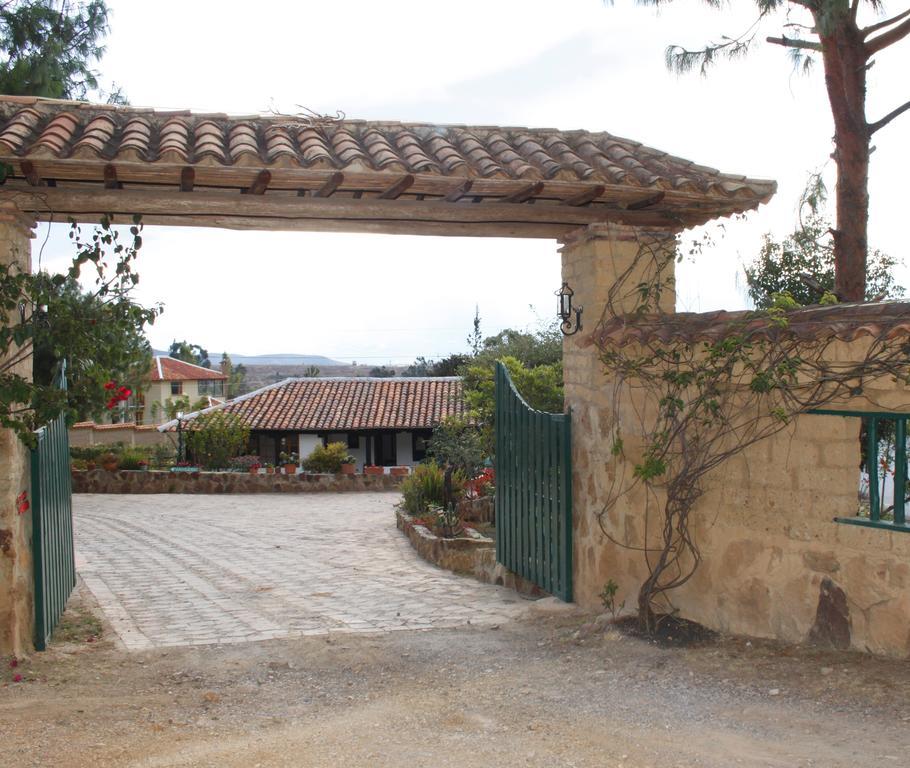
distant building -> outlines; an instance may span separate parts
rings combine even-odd
[[[411,466],[425,458],[426,445],[434,426],[447,417],[465,415],[462,380],[458,377],[389,378],[344,377],[340,378],[290,378],[241,396],[225,404],[187,415],[190,421],[203,412],[221,411],[234,414],[243,419],[251,429],[250,452],[276,464],[280,452],[296,452],[303,459],[319,444],[343,441],[357,461],[358,471],[365,464],[388,466]],[[176,429],[176,420],[158,427],[162,432]]]

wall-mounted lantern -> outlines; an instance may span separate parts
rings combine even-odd
[[[562,334],[568,337],[582,330],[581,315],[584,307],[573,307],[573,300],[574,292],[569,286],[567,282],[563,282],[562,288],[554,294],[558,297],[558,316],[561,322],[560,327]],[[574,324],[572,318],[574,312]]]

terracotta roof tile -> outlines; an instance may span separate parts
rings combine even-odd
[[[459,416],[465,413],[461,378],[452,377],[422,378],[313,378],[289,379],[235,399],[217,409],[240,416],[253,430],[336,431],[382,429],[417,429],[430,428],[448,416]]]
[[[153,358],[150,377],[151,381],[205,380],[214,379],[226,379],[227,377],[218,370],[210,369],[165,356],[157,356]]]
[[[679,313],[663,315],[630,315],[613,318],[605,323],[592,338],[608,346],[623,346],[631,343],[672,342],[697,343],[718,341],[732,334],[742,334],[751,339],[771,339],[783,335],[808,341],[835,339],[848,342],[864,337],[883,337],[889,339],[910,336],[910,302],[879,302],[871,303],[812,306],[791,311],[786,314],[788,322],[785,327],[769,321],[768,316],[751,311],[718,311],[703,313]]]

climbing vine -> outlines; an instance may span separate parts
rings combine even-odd
[[[640,587],[637,604],[640,629],[653,633],[662,616],[674,612],[670,593],[690,580],[701,562],[701,552],[691,530],[691,513],[704,492],[707,476],[752,445],[786,428],[797,414],[862,395],[868,397],[867,385],[884,377],[908,381],[910,350],[907,340],[889,340],[886,328],[864,341],[862,358],[843,361],[831,346],[840,342],[832,333],[816,333],[831,306],[802,308],[786,296],[779,297],[768,310],[744,313],[671,314],[660,310],[661,300],[673,286],[672,267],[676,254],[662,236],[640,236],[637,256],[612,287],[604,314],[593,336],[612,391],[611,446],[617,469],[599,516],[600,529],[614,544],[643,552],[649,574]],[[644,490],[643,536],[639,541],[621,540],[609,523],[609,515],[621,499],[640,498]]]

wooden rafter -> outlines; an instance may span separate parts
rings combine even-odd
[[[665,198],[665,191],[661,191],[642,199],[629,203],[626,207],[627,210],[632,211],[643,210],[659,203]]]
[[[471,189],[474,183],[472,179],[467,179],[453,189],[443,198],[445,202],[450,202],[448,203],[456,202],[467,194]]]
[[[325,198],[329,197],[340,187],[344,180],[344,174],[340,172],[333,173],[319,189],[314,192],[313,196],[317,198]]]
[[[414,184],[416,178],[411,174],[406,174],[378,195],[378,199],[391,200],[397,199],[400,195]]]
[[[267,170],[263,170],[259,172],[251,185],[243,191],[247,194],[254,195],[263,195],[268,187],[271,180],[271,172]]]
[[[544,187],[544,182],[538,181],[523,188],[504,197],[500,198],[498,202],[505,203],[512,203],[516,204],[523,203],[541,193]]]
[[[562,205],[577,207],[584,206],[588,204],[603,194],[605,190],[605,185],[596,185],[588,189],[579,193],[566,198],[561,201]]]
[[[118,180],[116,168],[113,164],[106,164],[103,171],[104,183],[105,189],[113,190],[122,189],[122,183]]]
[[[193,167],[188,166],[181,169],[180,182],[180,190],[183,192],[192,192],[195,184],[195,171]]]
[[[40,174],[38,172],[33,162],[29,160],[22,160],[20,166],[23,173],[29,185],[35,187],[40,186],[41,182]]]

